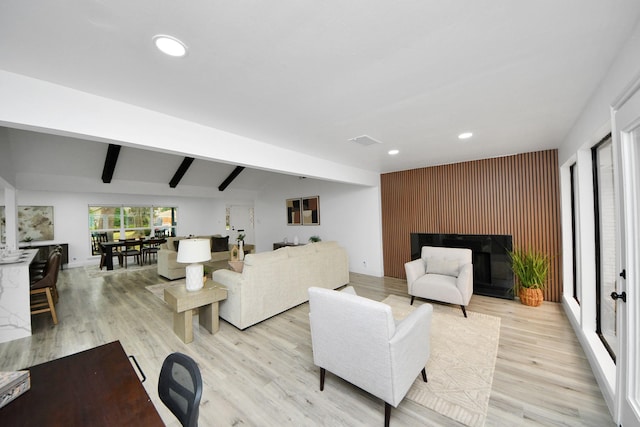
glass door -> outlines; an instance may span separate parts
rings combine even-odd
[[[616,290],[617,278],[617,252],[618,242],[616,237],[617,233],[616,200],[614,178],[613,145],[611,135],[608,135],[592,149],[594,183],[596,258],[596,332],[615,363],[619,344],[618,339],[619,327],[617,319],[617,303],[609,296]]]
[[[616,148],[620,147],[616,158],[620,166],[617,170],[619,178],[619,193],[621,197],[619,221],[621,226],[620,241],[620,260],[618,266],[619,275],[617,287],[611,297],[615,299],[619,326],[620,344],[618,348],[616,399],[618,424],[624,427],[636,426],[640,425],[640,315],[638,311],[640,307],[640,184],[640,91],[637,91],[622,101],[614,116]]]

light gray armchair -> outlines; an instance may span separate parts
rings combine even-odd
[[[460,305],[465,317],[467,316],[465,307],[469,302],[473,293],[473,276],[472,253],[471,249],[457,248],[451,248],[424,246],[421,252],[421,258],[405,263],[405,270],[407,279],[408,293],[412,296],[411,303],[412,305],[416,296],[427,299]]]
[[[324,390],[324,382],[326,370],[381,399],[385,402],[385,426],[389,425],[391,406],[397,407],[421,371],[423,381],[427,381],[425,366],[430,355],[430,328],[433,307],[429,304],[423,304],[398,323],[393,319],[391,307],[386,304],[358,296],[352,286],[340,291],[310,287],[309,291],[310,315],[310,323],[314,362],[320,369],[320,390]]]

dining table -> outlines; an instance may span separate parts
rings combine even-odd
[[[143,239],[131,239],[103,242],[99,243],[105,254],[105,265],[108,270],[113,270],[113,262],[114,248],[118,249],[119,248],[126,247],[124,248],[140,246],[141,250],[145,246],[152,246],[166,243],[166,238],[147,238]]]

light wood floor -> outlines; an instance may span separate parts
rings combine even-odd
[[[172,313],[164,303],[145,290],[145,286],[165,281],[152,270],[89,279],[83,268],[61,271],[59,282],[58,325],[54,327],[48,314],[33,316],[33,337],[0,344],[0,370],[17,370],[119,339],[127,353],[135,355],[148,378],[144,385],[166,424],[172,426],[180,425],[157,397],[157,379],[163,359],[171,352],[178,351],[188,354],[199,363],[204,381],[204,389],[200,412],[200,426],[383,426],[383,402],[328,373],[324,393],[318,390],[318,369],[312,364],[307,303],[241,332],[222,320],[220,330],[215,336],[194,325],[194,342],[186,345],[172,332]],[[545,303],[539,308],[525,307],[518,302],[475,296],[467,309],[502,317],[500,342],[486,426],[614,426],[583,352],[559,304]],[[456,426],[460,424],[405,399],[392,413],[391,426]],[[351,274],[351,282],[359,294],[380,301],[390,294],[406,295],[405,281]]]

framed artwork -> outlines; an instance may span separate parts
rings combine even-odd
[[[53,217],[54,211],[53,206],[18,206],[18,237],[21,242],[37,241],[54,240],[54,224]]]
[[[302,200],[302,225],[320,225],[319,202],[319,196],[303,197]]]
[[[302,210],[301,212],[302,200],[299,198],[295,198],[286,200],[286,205],[287,225],[302,225]]]

